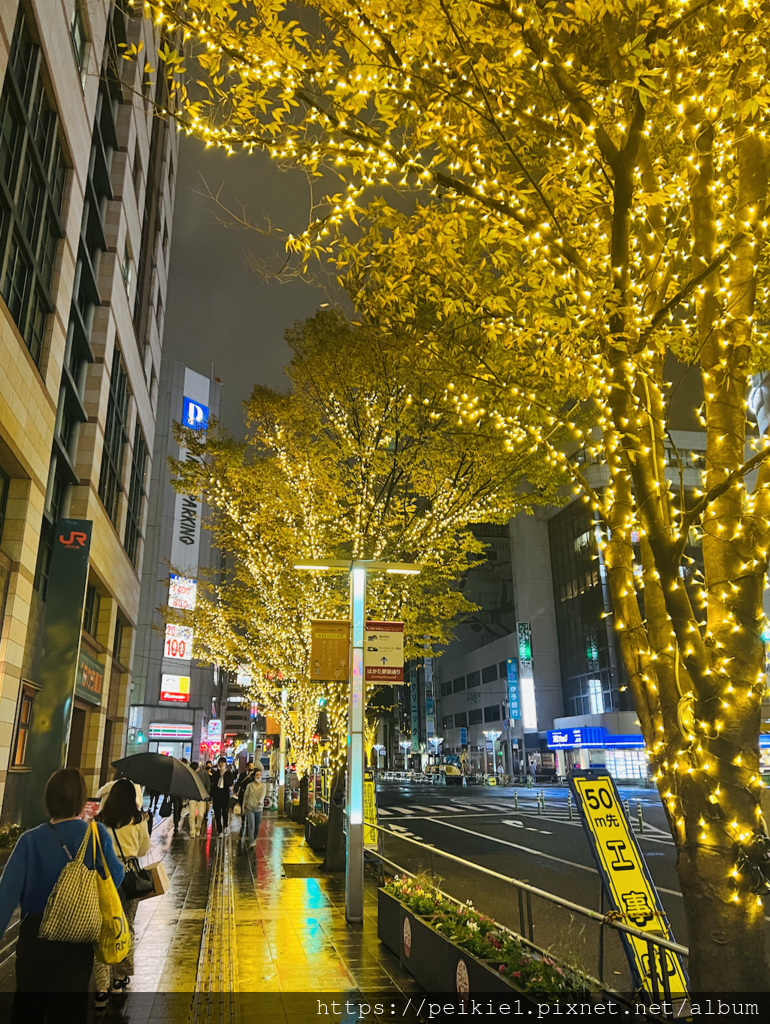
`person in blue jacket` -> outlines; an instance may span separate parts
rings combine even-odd
[[[6,930],[16,907],[20,907],[21,920],[16,953],[16,995],[14,1000],[13,1021],[57,1022],[86,1020],[88,1006],[88,992],[94,957],[93,943],[52,942],[37,937],[46,904],[61,871],[77,854],[88,826],[80,817],[87,799],[86,782],[78,769],[62,769],[52,775],[46,786],[45,803],[51,820],[23,833],[19,838],[0,878],[0,939]],[[108,830],[100,823],[98,828],[106,866],[116,886],[122,883],[125,869],[117,857]],[[106,878],[105,865],[97,851],[96,869]],[[84,862],[93,868],[93,851],[89,848]]]

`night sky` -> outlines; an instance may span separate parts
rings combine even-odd
[[[242,228],[222,223],[226,215],[198,193],[205,190],[201,176],[214,193],[222,186],[221,200],[236,210],[246,204],[249,220],[262,226],[268,215],[275,226],[297,232],[307,225],[310,192],[304,175],[298,171],[285,171],[263,154],[225,156],[220,150],[206,148],[196,140],[181,137],[163,351],[163,357],[175,359],[208,376],[214,363],[214,373],[224,384],[224,425],[237,434],[243,433],[242,404],[255,382],[282,389],[288,385],[282,369],[291,357],[283,338],[286,328],[311,315],[331,297],[322,288],[295,281],[284,283],[263,281],[249,264],[249,254],[278,266],[283,253],[281,243]]]

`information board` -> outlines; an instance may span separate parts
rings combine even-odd
[[[350,623],[346,620],[311,620],[311,646],[310,673],[311,679],[321,681],[348,681],[349,675]]]
[[[569,785],[577,804],[588,840],[594,854],[610,909],[622,915],[623,922],[637,929],[675,941],[674,937],[635,835],[626,816],[613,777],[604,769],[573,769],[568,776]],[[667,976],[667,985],[672,998],[684,998],[687,993],[687,978],[680,957],[672,952],[656,946],[656,961],[650,965],[650,948],[645,940],[619,931],[631,968],[635,988],[642,988],[651,995],[660,997],[664,972]],[[657,979],[657,990],[653,983],[653,968]]]
[[[375,621],[366,621],[366,627],[364,649],[365,682],[400,683],[404,681],[403,669],[404,661],[403,622]]]

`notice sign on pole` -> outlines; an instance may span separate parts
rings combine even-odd
[[[378,834],[377,829],[371,826],[376,826],[377,820],[375,780],[373,771],[366,770],[364,781],[364,846],[378,848]]]
[[[402,683],[404,679],[403,667],[404,661],[403,622],[367,621],[364,648],[365,682],[392,683]]]
[[[311,679],[321,681],[347,681],[349,676],[350,620],[311,620],[311,644],[310,673]]]
[[[635,835],[626,816],[613,777],[604,769],[574,769],[568,775],[569,784],[581,815],[584,828],[595,858],[611,910],[618,911],[624,924],[674,942],[674,937]],[[687,994],[687,978],[680,957],[671,951],[649,944],[640,938],[621,931],[619,935],[626,951],[636,987],[658,998],[663,990],[668,989],[672,998],[684,998]],[[655,962],[649,963],[652,949]]]

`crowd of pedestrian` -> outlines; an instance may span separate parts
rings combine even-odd
[[[55,771],[47,785],[44,798],[50,820],[21,834],[0,878],[0,939],[19,907],[21,920],[16,952],[16,987],[12,1023],[82,1024],[87,1018],[88,996],[92,976],[96,987],[95,1010],[105,1009],[111,997],[126,994],[133,971],[134,923],[139,901],[154,895],[152,879],[140,861],[149,854],[154,814],[173,818],[173,833],[180,831],[186,809],[191,839],[209,835],[209,812],[213,811],[212,832],[215,837],[227,836],[233,811],[241,818],[239,849],[256,848],[266,796],[261,767],[250,761],[237,771],[221,756],[215,764],[183,761],[196,776],[203,799],[189,799],[140,786],[120,774],[96,793],[100,803],[93,823],[85,815],[87,796],[85,779],[77,768]],[[112,884],[126,934],[119,940],[128,951],[119,957],[96,955],[105,942],[83,941],[78,930],[89,910],[87,895],[78,900],[78,885],[97,875],[104,885]],[[55,940],[51,938],[50,919],[57,918],[59,930]],[[73,870],[80,881],[73,889]]]

